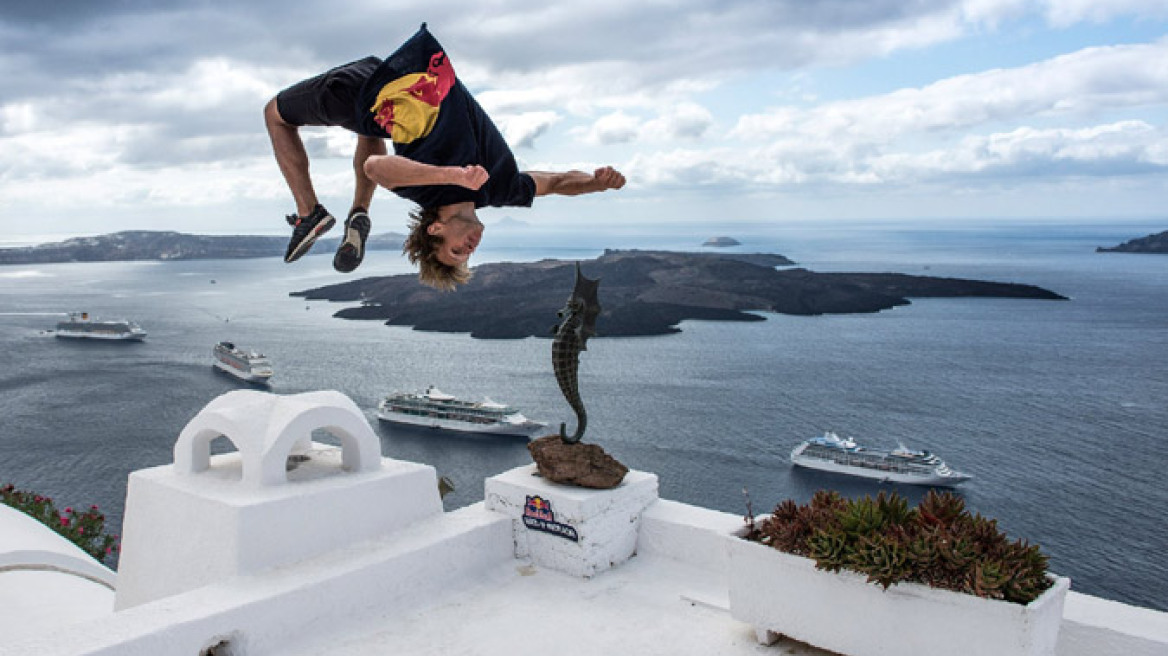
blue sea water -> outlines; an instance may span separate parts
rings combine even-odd
[[[793,469],[787,455],[798,441],[830,429],[878,446],[908,445],[931,450],[976,478],[958,489],[971,509],[996,518],[1011,535],[1038,543],[1077,591],[1168,611],[1168,487],[1164,481],[1168,455],[1168,256],[1097,254],[1093,249],[1165,229],[1162,223],[987,223],[930,225],[888,222],[879,224],[688,225],[582,232],[488,234],[479,261],[594,258],[606,247],[694,249],[709,236],[727,234],[744,242],[734,250],[778,252],[816,271],[889,271],[1037,284],[1069,297],[1068,302],[1003,299],[923,299],[877,314],[800,317],[765,314],[766,322],[684,322],[681,334],[661,337],[595,339],[581,358],[580,388],[591,417],[587,436],[632,468],[658,473],[662,497],[744,514],[744,487],[757,514],[790,497],[804,502],[819,488],[834,488],[851,497],[895,489],[917,501],[924,490]],[[61,507],[97,504],[119,525],[129,471],[169,463],[178,432],[208,401],[243,384],[212,370],[210,348],[225,339],[269,354],[277,373],[272,389],[281,395],[320,389],[340,389],[366,411],[387,456],[431,464],[457,486],[444,502],[449,510],[483,499],[483,478],[530,462],[523,441],[446,435],[380,426],[373,412],[385,393],[436,386],[455,395],[511,402],[532,418],[575,424],[552,376],[548,339],[487,341],[332,318],[339,305],[290,297],[288,293],[352,278],[334,273],[327,252],[287,266],[277,259],[0,266],[0,480],[52,496]],[[136,319],[150,334],[145,343],[94,343],[55,339],[49,330],[69,310]],[[373,252],[358,273],[365,276],[405,273],[410,269],[395,252]]]

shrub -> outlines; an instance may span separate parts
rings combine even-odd
[[[912,581],[935,587],[1026,605],[1052,585],[1046,574],[1048,559],[1037,547],[1022,540],[1010,541],[994,520],[967,512],[962,499],[950,493],[930,490],[918,506],[911,509],[904,498],[895,493],[844,501],[836,492],[818,491],[809,503],[801,506],[790,500],[779,503],[772,515],[756,522],[748,504],[746,538],[797,555],[813,558],[817,568],[832,571],[847,569],[866,575],[868,581],[885,587],[901,581]]]
[[[94,504],[88,509],[81,512],[67,506],[63,512],[59,512],[51,498],[29,492],[17,490],[11,483],[0,487],[0,501],[34,518],[68,539],[100,562],[111,564],[118,549],[118,536],[105,533],[105,517]]]

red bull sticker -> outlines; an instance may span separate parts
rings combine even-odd
[[[550,502],[537,495],[527,495],[523,515],[523,522],[528,529],[549,533],[576,542],[580,539],[575,528],[567,524],[556,522]]]

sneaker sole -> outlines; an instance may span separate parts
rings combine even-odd
[[[323,220],[311,231],[306,236],[296,247],[290,256],[285,258],[285,262],[290,263],[302,257],[312,246],[318,238],[332,228],[335,224],[335,219],[330,216],[327,219]]]
[[[346,228],[346,234],[334,257],[334,269],[342,273],[350,273],[358,267],[363,260],[365,241],[358,230]],[[353,266],[347,266],[343,259],[350,259]]]

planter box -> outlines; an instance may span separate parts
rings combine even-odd
[[[742,540],[741,532],[728,536],[728,568],[730,610],[733,618],[753,625],[760,642],[773,642],[773,634],[780,634],[811,645],[850,656],[1054,656],[1069,578],[1054,577],[1054,585],[1027,606],[909,583],[896,584],[886,589],[866,581],[866,576],[850,571],[829,572],[816,569],[814,560],[788,554],[758,543]]]

